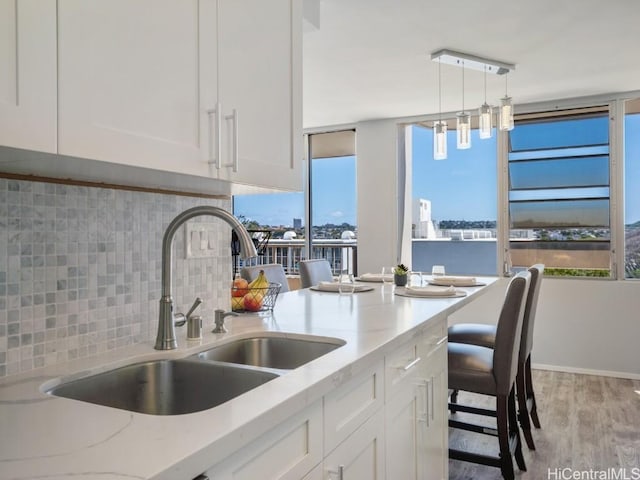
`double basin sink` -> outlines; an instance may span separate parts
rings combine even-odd
[[[232,341],[182,359],[160,359],[134,364],[60,384],[46,391],[52,395],[152,415],[175,415],[193,413],[218,406],[291,370],[303,365],[345,344],[344,340],[321,337],[256,336]]]

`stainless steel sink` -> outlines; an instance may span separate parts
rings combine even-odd
[[[155,415],[175,415],[192,413],[212,408],[236,397],[277,377],[275,373],[229,365],[209,363],[187,359],[179,360],[160,360],[138,363],[62,384],[49,390],[48,394],[136,412]]]
[[[197,354],[196,357],[205,360],[212,360],[259,367],[279,369],[294,369],[334,350],[345,344],[341,339],[325,340],[281,337],[263,336],[237,340]]]

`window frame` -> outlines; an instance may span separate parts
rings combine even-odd
[[[583,110],[586,114],[591,109],[596,110],[604,107],[608,108],[609,148],[609,196],[610,238],[609,251],[611,270],[610,277],[560,276],[553,278],[579,280],[625,280],[624,269],[624,197],[624,104],[626,100],[640,97],[636,92],[623,95],[612,95],[574,99],[517,106],[517,117],[526,118],[541,115],[551,115],[555,112],[562,110],[567,112],[572,109]],[[498,131],[499,195],[500,216],[498,226],[500,244],[498,255],[502,263],[504,276],[511,275],[510,247],[509,238],[510,229],[509,206],[509,173],[508,169],[509,157],[508,132]]]

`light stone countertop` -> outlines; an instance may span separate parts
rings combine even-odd
[[[300,290],[280,294],[273,312],[267,315],[245,315],[227,318],[228,334],[210,334],[213,322],[205,320],[204,339],[195,343],[185,341],[186,328],[177,328],[179,349],[167,352],[155,351],[151,342],[113,351],[95,358],[77,360],[6,378],[0,381],[0,474],[1,480],[20,479],[68,479],[99,480],[145,479],[190,480],[241,447],[315,401],[410,338],[415,332],[429,325],[429,320],[453,313],[485,291],[487,287],[461,288],[469,295],[457,298],[408,298],[393,294],[393,286],[371,283],[375,290],[346,296],[335,293]],[[42,394],[43,387],[70,376],[79,377],[142,361],[160,358],[181,358],[209,348],[214,344],[263,332],[305,334],[340,338],[348,343],[338,349],[215,408],[191,414],[171,416],[148,415]],[[498,278],[478,277],[480,281],[492,285]]]

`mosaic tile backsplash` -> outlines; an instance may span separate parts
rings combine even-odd
[[[216,200],[174,195],[6,179],[0,178],[0,378],[69,360],[91,356],[155,338],[161,287],[161,246],[164,229],[178,213],[196,205],[211,205],[230,209],[230,200]],[[204,300],[201,313],[204,319],[213,318],[214,308],[228,308],[228,282],[223,280],[231,278],[230,229],[226,223],[212,217],[191,220],[214,223],[215,257],[197,259],[185,258],[185,235],[182,227],[174,237],[173,298],[179,311],[186,311],[198,295]]]

